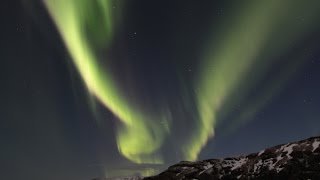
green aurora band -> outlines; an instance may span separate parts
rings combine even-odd
[[[251,5],[249,12],[238,19],[234,20],[234,24],[228,25],[229,31],[225,32],[221,37],[225,38],[218,42],[222,43],[213,51],[203,58],[206,60],[203,66],[198,87],[199,87],[199,93],[197,93],[197,102],[200,118],[199,124],[189,144],[184,149],[185,156],[190,160],[196,160],[201,150],[210,137],[214,135],[214,128],[216,124],[216,114],[221,110],[220,108],[228,96],[235,90],[246,74],[255,60],[255,58],[266,40],[267,34],[273,22],[270,16],[268,7],[264,5],[258,7]],[[210,48],[215,47],[213,43]]]
[[[268,0],[264,1],[247,1],[239,6],[242,11],[235,11],[235,16],[226,17],[225,24],[219,26],[220,31],[213,40],[209,40],[208,47],[204,51],[199,73],[195,85],[199,90],[196,95],[196,102],[199,118],[194,129],[190,132],[191,136],[182,147],[184,158],[188,160],[196,160],[202,149],[213,135],[217,124],[217,117],[228,100],[236,93],[239,99],[248,94],[250,90],[272,65],[274,57],[286,51],[290,43],[298,41],[304,32],[309,29],[318,15],[317,7],[289,0]],[[163,114],[156,116],[148,115],[125,99],[119,88],[106,69],[100,66],[96,52],[110,44],[115,33],[115,22],[110,1],[106,0],[46,0],[45,4],[57,27],[79,73],[90,92],[107,108],[122,121],[123,125],[119,129],[116,135],[119,152],[134,163],[162,163],[162,159],[158,152],[170,130],[169,125],[161,126],[155,122],[168,122]],[[290,18],[293,12],[298,13],[303,10],[308,12],[310,16],[302,24],[296,23]],[[273,90],[269,94],[264,93],[266,98],[262,98],[253,103],[256,107],[249,112],[255,112],[264,105],[267,97],[272,97],[272,93],[279,90]],[[247,83],[252,68],[260,68],[261,72]],[[265,52],[274,52],[268,55],[269,61],[260,63],[261,55],[269,54]],[[270,41],[275,38],[283,40],[275,45]],[[289,69],[287,74],[281,79],[286,79],[293,71]],[[277,89],[284,83],[274,83]],[[159,121],[154,121],[153,117],[160,117]]]
[[[155,153],[161,146],[168,129],[149,120],[150,118],[137,109],[133,109],[134,106],[129,103],[121,94],[110,74],[99,65],[97,56],[95,52],[101,46],[106,42],[110,43],[114,34],[113,29],[114,23],[112,17],[112,3],[108,0],[46,0],[45,4],[57,27],[78,71],[85,83],[91,94],[95,95],[101,102],[106,107],[123,122],[123,126],[121,126],[117,133],[117,141],[119,152],[130,160],[136,163],[162,163],[162,159]]]
[[[239,99],[250,92],[250,87],[257,83],[258,77],[263,76],[266,70],[271,68],[274,56],[278,55],[283,52],[301,37],[303,32],[312,29],[314,21],[318,16],[317,9],[311,5],[301,2],[286,0],[280,1],[272,0],[266,1],[250,1],[250,3],[243,3],[239,7],[245,8],[241,12],[237,12],[236,16],[232,16],[222,28],[217,42],[213,41],[210,42],[205,54],[196,86],[199,87],[196,95],[197,103],[200,119],[188,143],[182,149],[185,158],[189,160],[196,160],[203,147],[205,146],[210,137],[214,136],[214,132],[217,122],[217,117],[220,112],[231,96],[236,93]],[[291,14],[300,12],[308,12],[308,19],[298,24],[295,18],[293,20]],[[265,104],[266,98],[261,98],[256,103],[257,107],[252,107],[254,113]],[[267,49],[270,39],[278,38],[284,41],[277,44],[272,43],[272,50]],[[265,51],[270,51],[268,55],[269,59],[265,62],[260,61],[260,55],[267,52]],[[253,68],[261,68],[260,74],[253,74],[257,77],[250,77]],[[273,95],[268,93],[267,98]],[[247,121],[243,117],[241,121]],[[278,89],[280,84],[276,84]],[[293,70],[298,67],[292,67]],[[286,31],[282,32],[284,28]],[[269,91],[272,93],[276,91]],[[251,80],[251,82],[246,81]]]

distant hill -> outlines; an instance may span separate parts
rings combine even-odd
[[[320,137],[313,137],[308,139],[296,142],[279,145],[271,148],[268,148],[257,153],[250,154],[246,156],[235,157],[219,159],[212,159],[195,162],[190,162],[184,161],[170,167],[165,171],[156,176],[144,178],[144,180],[214,180],[223,179],[221,180],[240,179],[242,180],[247,179],[261,180],[274,179],[301,179],[316,180],[320,179]]]

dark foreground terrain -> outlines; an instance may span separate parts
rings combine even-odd
[[[280,179],[301,179],[320,180],[320,137],[313,137],[308,139],[296,142],[280,145],[263,150],[257,153],[250,154],[246,156],[235,157],[220,159],[212,159],[195,162],[188,162],[184,161],[170,167],[165,171],[156,176],[144,178],[144,180],[213,180],[220,179],[224,180],[235,179]]]

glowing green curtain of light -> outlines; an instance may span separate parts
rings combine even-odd
[[[268,1],[250,1],[252,4],[246,4],[245,9],[241,13],[235,14],[238,16],[233,16],[233,20],[227,21],[227,26],[223,28],[222,32],[217,41],[211,43],[206,52],[204,58],[201,68],[201,72],[197,80],[196,84],[199,90],[196,96],[196,100],[200,118],[190,140],[183,148],[183,152],[186,159],[192,160],[196,160],[202,148],[206,144],[210,137],[214,136],[214,129],[216,125],[216,116],[220,111],[222,106],[232,93],[240,89],[242,84],[246,81],[245,77],[250,73],[250,69],[263,49],[273,29],[277,23],[278,16],[281,14],[281,7],[289,1],[277,1],[272,0]]]
[[[109,0],[45,0],[45,4],[57,27],[78,71],[90,92],[94,95],[111,111],[124,123],[117,133],[117,142],[120,153],[130,160],[136,163],[160,163],[162,159],[154,154],[161,145],[164,137],[164,129],[156,125],[144,114],[133,106],[122,96],[111,76],[106,70],[102,68],[98,62],[98,58],[95,52],[104,42],[104,47],[111,39],[114,34],[113,30],[112,5]]]

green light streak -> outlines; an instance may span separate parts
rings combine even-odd
[[[113,29],[112,6],[110,0],[46,0],[45,3],[49,12],[57,26],[61,36],[72,58],[75,65],[91,94],[95,95],[101,102],[123,122],[124,126],[119,128],[117,135],[117,140],[119,152],[123,154],[128,159],[136,163],[161,163],[161,158],[154,155],[155,151],[162,145],[164,136],[167,130],[150,121],[150,118],[133,107],[121,94],[115,83],[112,79],[111,74],[100,66],[95,51],[105,43],[110,43],[114,34]]]
[[[200,69],[202,70],[199,76],[197,86],[199,90],[196,96],[200,120],[188,143],[183,148],[183,152],[186,159],[192,160],[196,160],[202,148],[214,134],[214,129],[216,125],[216,117],[222,111],[222,107],[226,102],[230,96],[240,89],[244,89],[245,94],[248,92],[248,87],[242,87],[243,84],[247,84],[246,79],[250,74],[250,70],[259,60],[259,55],[265,51],[265,47],[269,40],[276,37],[283,38],[283,42],[275,45],[278,49],[273,49],[274,53],[278,53],[284,50],[292,40],[296,40],[301,33],[306,30],[309,24],[305,22],[298,24],[291,19],[293,12],[297,12],[301,6],[299,3],[291,3],[291,1],[279,1],[272,0],[268,1],[251,1],[250,5],[246,4],[244,11],[240,12],[236,18],[228,22],[232,24],[227,23],[226,27],[222,29],[221,33],[217,42],[211,42],[210,46],[205,54],[204,59],[205,60]],[[293,28],[286,32],[282,32],[283,37],[272,34],[278,31],[281,33],[283,24],[287,23]],[[265,65],[270,68],[272,60]],[[258,104],[265,104],[262,101]],[[310,8],[316,13],[314,8]]]
[[[199,89],[196,96],[196,103],[199,113],[199,121],[191,132],[191,137],[183,148],[184,157],[189,160],[195,160],[203,147],[210,137],[214,135],[214,129],[216,125],[216,119],[227,100],[236,92],[240,91],[239,96],[247,94],[250,87],[242,87],[243,83],[252,87],[256,82],[247,83],[246,79],[250,74],[250,70],[259,61],[259,57],[265,50],[266,44],[270,43],[270,39],[283,37],[275,33],[284,29],[284,22],[289,22],[291,29],[280,34],[287,36],[281,41],[277,42],[273,50],[274,54],[279,53],[300,33],[306,30],[311,21],[293,25],[293,20],[288,18],[302,7],[299,3],[287,0],[269,0],[267,1],[250,1],[251,4],[244,4],[245,10],[239,12],[231,19],[226,19],[226,25],[221,28],[221,32],[215,42],[211,42],[204,55],[200,73],[196,85]],[[111,4],[109,0],[46,0],[45,3],[55,23],[79,73],[91,94],[101,101],[101,103],[117,116],[124,123],[118,130],[116,135],[119,152],[134,163],[162,163],[162,158],[156,154],[169,130],[169,126],[166,121],[167,117],[150,115],[137,108],[125,98],[107,70],[98,63],[98,58],[95,52],[110,44],[115,33],[115,19],[113,15]],[[254,103],[259,107],[264,105],[264,97]],[[165,122],[165,125],[160,125],[149,117],[157,117],[158,122]],[[317,5],[312,8],[308,7],[308,11],[317,12]],[[271,66],[272,62],[264,62],[267,68]],[[257,76],[263,76],[261,71]],[[313,19],[313,14],[308,18]],[[267,96],[272,98],[272,94]]]

